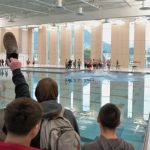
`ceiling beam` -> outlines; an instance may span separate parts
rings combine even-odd
[[[0,3],[0,6],[5,6],[6,7],[13,8],[21,10],[33,12],[41,14],[49,15],[49,13],[47,12],[42,12],[40,11],[27,8],[22,8],[17,6],[7,5],[9,4],[4,4]]]
[[[124,2],[130,7],[132,6],[125,0],[122,1]]]
[[[80,0],[81,2],[86,4],[97,9],[101,9],[95,5],[88,2],[84,0]]]

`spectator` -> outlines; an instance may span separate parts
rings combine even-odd
[[[57,103],[58,91],[58,87],[56,81],[55,81],[51,78],[44,78],[38,82],[35,92],[35,95],[38,101],[41,105],[43,109],[44,113],[43,116],[52,117],[56,116],[57,115],[61,112],[62,108],[62,105]],[[24,96],[26,97],[30,97],[29,88],[22,73],[21,72],[20,67],[21,69],[21,63],[19,60],[12,58],[9,61],[8,59],[8,64],[11,69],[13,73],[13,81],[15,85],[15,89],[16,97],[20,97]],[[79,131],[77,123],[75,118],[73,114],[70,110],[65,109],[64,113],[64,117],[68,119],[74,128],[77,133],[79,134]],[[40,131],[39,133],[32,142],[31,146],[32,145],[34,147],[40,148]]]
[[[101,108],[99,113],[98,116],[97,120],[100,126],[101,132],[99,137],[94,141],[88,144],[85,144],[82,149],[83,150],[118,150],[134,150],[134,147],[132,145],[117,137],[116,132],[116,128],[119,126],[120,122],[120,111],[114,104],[108,103]]]
[[[1,61],[2,66],[4,66],[4,60],[2,58]]]
[[[32,64],[34,65],[35,63],[34,57],[33,60]]]
[[[120,68],[119,61],[117,59],[116,64],[116,70]]]
[[[75,70],[76,68],[76,64],[77,66],[76,58],[73,63]]]
[[[27,65],[31,64],[30,63],[29,57],[26,62]]]
[[[5,123],[5,126],[7,130],[7,134],[6,138],[4,142],[0,142],[0,149],[3,150],[37,150],[39,149],[30,147],[30,143],[32,139],[36,136],[39,130],[40,126],[40,122],[42,115],[42,110],[39,104],[35,101],[30,98],[27,98],[24,97],[16,99],[9,104],[7,106],[5,110],[5,115],[4,119]]]
[[[78,68],[80,71],[81,61],[81,60],[79,58],[77,64],[78,64]]]

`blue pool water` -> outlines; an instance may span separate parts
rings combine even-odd
[[[100,131],[96,119],[100,107],[109,102],[115,103],[120,109],[122,114],[121,117],[121,123],[117,130],[117,135],[122,138],[128,141],[134,145],[136,150],[141,150],[144,140],[146,130],[147,126],[147,122],[150,110],[150,75],[146,74],[138,73],[134,74],[130,73],[124,73],[104,72],[100,71],[92,72],[83,71],[79,72],[68,72],[66,73],[61,70],[60,74],[58,69],[55,73],[46,72],[42,71],[42,73],[36,72],[24,72],[24,74],[31,90],[31,94],[35,99],[34,91],[38,81],[42,78],[47,77],[52,77],[57,81],[59,90],[58,102],[59,102],[65,107],[71,109],[74,113],[76,117],[79,124],[82,142],[85,143],[94,140],[98,136]],[[5,107],[5,105],[11,101],[14,96],[15,98],[14,90],[14,86],[11,80],[11,73],[12,72],[8,71],[9,76],[1,76],[0,87],[0,107]]]

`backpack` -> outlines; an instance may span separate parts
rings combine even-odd
[[[63,117],[64,111],[64,109],[62,109],[60,113],[56,118],[52,119],[50,119],[44,118],[41,124],[40,139],[40,148],[43,150],[80,150],[80,138],[79,136],[74,129],[71,124],[69,120]]]

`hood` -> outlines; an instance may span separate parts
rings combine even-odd
[[[103,136],[100,136],[98,140],[98,142],[103,149],[106,150],[132,150],[131,146],[132,148],[132,146],[126,142],[119,138],[115,139],[107,139]]]
[[[40,103],[43,109],[43,118],[51,118],[55,116],[61,112],[62,108],[61,104],[57,104],[59,103],[55,100],[48,100],[50,101],[45,101]]]

